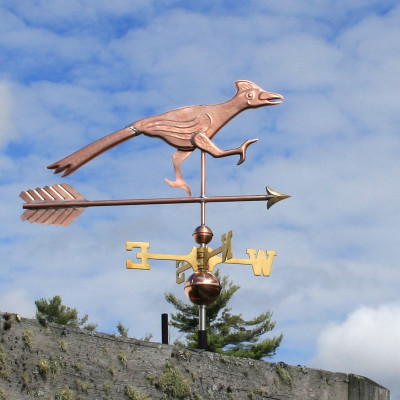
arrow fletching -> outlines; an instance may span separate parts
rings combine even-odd
[[[82,213],[84,209],[83,207],[71,208],[63,208],[61,207],[53,208],[49,205],[42,209],[28,209],[20,216],[23,221],[27,220],[31,223],[45,224],[59,226],[57,225],[68,226],[73,221]],[[68,184],[64,183],[35,189],[21,192],[20,196],[26,203],[55,202],[65,202],[77,200],[85,200],[83,196]]]

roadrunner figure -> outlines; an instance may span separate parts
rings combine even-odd
[[[238,166],[245,161],[247,147],[259,139],[246,140],[239,148],[228,150],[222,150],[213,143],[212,139],[220,129],[239,113],[247,109],[280,104],[284,96],[275,93],[267,92],[252,82],[245,80],[235,81],[237,91],[234,97],[224,103],[209,105],[190,106],[177,109],[158,115],[145,118],[135,122],[88,145],[68,156],[48,166],[47,169],[55,169],[54,173],[64,172],[62,176],[67,176],[95,157],[115,146],[125,141],[141,134],[151,137],[158,137],[177,149],[172,158],[176,179],[175,181],[165,180],[172,187],[183,188],[191,197],[191,189],[183,179],[180,167],[182,162],[197,148],[198,148],[217,158],[236,154],[240,156]]]

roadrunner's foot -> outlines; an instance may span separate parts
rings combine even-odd
[[[258,139],[254,139],[250,140],[247,140],[241,145],[239,149],[241,150],[240,157],[240,158],[237,164],[238,165],[242,164],[245,160],[246,156],[247,147],[254,143],[258,141]]]
[[[183,179],[178,179],[175,181],[174,182],[169,180],[170,179],[165,179],[166,183],[170,186],[174,188],[180,188],[184,189],[187,193],[190,198],[192,196],[191,191],[191,189]]]

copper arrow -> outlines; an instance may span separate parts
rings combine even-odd
[[[171,198],[136,199],[114,200],[97,200],[91,201],[86,199],[68,184],[63,183],[55,185],[21,192],[20,197],[27,202],[23,204],[23,209],[27,210],[22,214],[21,218],[30,222],[42,223],[67,226],[82,213],[83,209],[88,207],[111,206],[138,205],[169,204],[205,203],[220,202],[261,201],[267,201],[267,207],[269,209],[274,204],[291,196],[274,191],[267,186],[267,195],[221,196],[215,196],[193,197]]]

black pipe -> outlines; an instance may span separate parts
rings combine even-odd
[[[168,324],[168,315],[167,313],[163,313],[161,316],[161,320],[162,336],[162,344],[169,344]]]
[[[198,333],[198,348],[201,349],[206,350],[208,349],[207,336],[207,330],[199,330]]]

